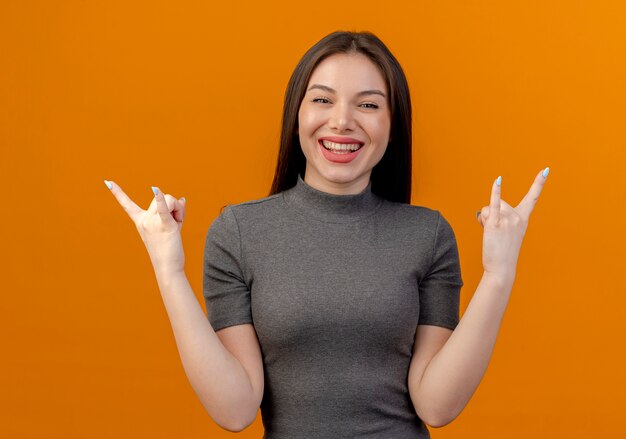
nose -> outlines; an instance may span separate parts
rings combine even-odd
[[[331,114],[330,113],[329,126],[330,128],[339,132],[348,131],[354,130],[355,121],[353,111],[348,103],[337,102],[333,107]]]

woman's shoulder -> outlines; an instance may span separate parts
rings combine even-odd
[[[228,210],[238,219],[258,218],[270,215],[282,204],[282,192],[268,196],[235,203],[229,203],[222,207],[221,214]]]
[[[385,216],[383,220],[385,224],[392,224],[396,230],[412,230],[411,236],[442,241],[451,241],[455,239],[454,232],[450,223],[445,217],[440,210],[426,206],[386,201],[385,206],[387,210],[382,212]]]
[[[441,215],[440,211],[423,205],[410,204],[385,200],[382,207],[381,212],[383,215],[389,217],[389,220],[393,221],[398,224],[418,224],[422,226],[426,223],[436,225]]]

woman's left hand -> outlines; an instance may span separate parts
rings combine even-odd
[[[492,186],[490,205],[483,207],[481,211],[477,212],[477,219],[484,229],[483,240],[483,252],[482,259],[485,272],[495,276],[505,281],[512,282],[515,276],[518,257],[523,239],[529,222],[529,218],[539,197],[546,180],[550,168],[546,168],[537,175],[529,191],[519,204],[514,208],[501,199],[501,188],[496,178]],[[500,184],[502,179],[499,176]]]

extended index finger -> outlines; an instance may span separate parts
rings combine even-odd
[[[500,175],[493,183],[492,187],[489,210],[489,216],[487,220],[493,222],[497,224],[499,222],[501,203],[501,181],[502,179]]]
[[[136,222],[136,218],[144,211],[140,207],[135,204],[114,181],[109,180],[105,180],[105,184],[108,183],[107,188],[110,184],[110,190],[120,204],[132,220]]]
[[[538,173],[534,180],[528,193],[524,197],[520,203],[516,206],[516,210],[524,217],[528,219],[540,195],[546,180],[547,176],[549,172],[549,166]]]

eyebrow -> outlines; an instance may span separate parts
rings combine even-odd
[[[375,89],[370,89],[372,90],[365,90],[357,93],[357,96],[362,96],[375,94],[379,95],[383,97],[386,97],[385,93],[379,90]],[[309,91],[313,89],[318,89],[331,93],[336,93],[336,92],[333,88],[320,84],[314,84],[306,91]]]

